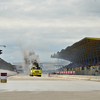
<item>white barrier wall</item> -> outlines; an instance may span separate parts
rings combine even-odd
[[[1,73],[1,78],[0,76],[1,82],[2,83],[7,83],[7,73]]]
[[[6,70],[0,69],[0,73],[8,73],[7,74],[7,76],[10,76],[17,75],[17,72]],[[1,75],[2,74],[0,74],[0,75]]]

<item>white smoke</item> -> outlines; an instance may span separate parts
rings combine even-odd
[[[30,48],[30,50],[27,46],[26,48],[21,45],[20,45],[22,56],[22,62],[24,70],[25,75],[26,74],[29,74],[29,70],[32,66],[34,62],[40,63],[38,62],[40,62],[39,55],[34,54],[36,53],[31,49],[32,45]]]

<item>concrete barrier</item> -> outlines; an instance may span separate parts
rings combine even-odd
[[[17,72],[6,70],[0,69],[0,73],[7,73],[7,77],[10,76],[17,75]]]
[[[100,76],[94,76],[82,75],[53,75],[55,76],[51,75],[51,77],[56,77],[60,78],[73,79],[82,80],[95,81],[100,81]]]

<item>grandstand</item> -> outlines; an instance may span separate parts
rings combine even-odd
[[[7,62],[0,58],[0,71],[1,69],[4,70],[14,71],[14,66],[11,64]]]
[[[55,58],[64,59],[72,62],[72,63],[68,65],[63,67],[63,70],[69,71],[67,70],[72,70],[76,71],[76,74],[86,74],[88,75],[95,74],[95,73],[99,75],[100,69],[100,65],[99,67],[100,63],[100,38],[93,38],[87,37],[75,43],[71,46],[69,46],[65,49],[63,49],[59,52],[58,52],[55,54],[51,55],[51,58]]]

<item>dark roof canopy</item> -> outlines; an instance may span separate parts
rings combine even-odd
[[[91,38],[87,37],[75,43],[71,46],[69,46],[66,48],[61,50],[61,51],[56,53],[56,54],[51,55],[51,58],[56,58],[68,60],[72,62],[77,62],[81,61],[85,60],[83,61],[89,60],[95,58],[93,57],[97,58],[97,55],[99,59],[100,57],[100,38]]]

